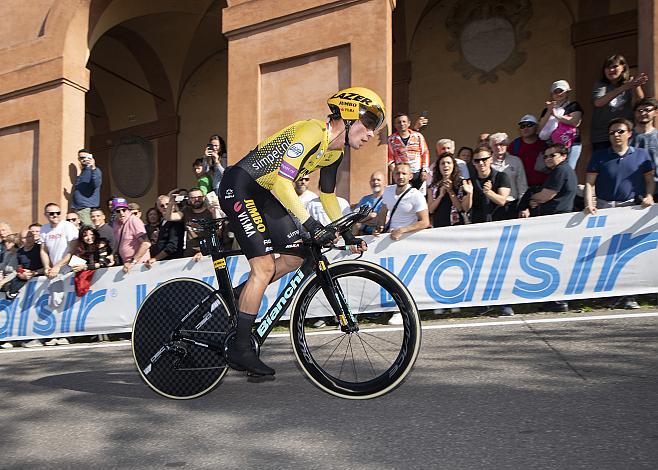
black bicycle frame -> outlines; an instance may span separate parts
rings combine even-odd
[[[334,284],[327,268],[329,263],[319,247],[308,244],[307,248],[311,256],[307,256],[299,269],[293,274],[288,283],[256,326],[254,332],[258,345],[262,345],[267,337],[284,314],[300,289],[313,272],[315,272],[325,295],[343,331],[357,331],[358,327],[354,318],[350,311],[339,286]],[[241,250],[221,251],[216,235],[212,234],[207,240],[201,240],[202,253],[211,255],[216,278],[218,282],[218,289],[204,299],[181,320],[180,326],[195,312],[199,310],[217,294],[223,298],[232,314],[236,314],[238,310],[226,261],[226,257],[241,255]],[[181,341],[203,347],[218,349],[220,345],[188,337],[181,332],[179,327],[172,335],[172,339]]]

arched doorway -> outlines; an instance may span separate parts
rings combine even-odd
[[[227,43],[221,32],[221,11],[226,5],[224,0],[197,2],[115,0],[110,2],[100,0],[92,2],[89,18],[89,55],[87,66],[90,72],[90,86],[86,98],[85,143],[96,155],[98,164],[104,171],[103,200],[112,195],[122,195],[146,208],[152,206],[157,196],[177,187],[190,188],[196,184],[192,171],[192,161],[202,155],[208,136],[214,133],[225,135],[226,122],[227,66]]]

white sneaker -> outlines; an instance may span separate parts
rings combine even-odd
[[[69,345],[70,343],[68,339],[66,338],[60,338],[55,340],[57,345]]]
[[[45,342],[45,346],[54,346],[58,344],[58,343],[56,338],[51,338],[51,339]]]
[[[451,313],[460,313],[460,308],[452,308],[450,309]]]
[[[318,320],[312,324],[312,327],[315,328],[321,328],[325,326],[326,326],[326,322],[322,319],[320,319]]]
[[[36,339],[35,339],[22,343],[22,346],[28,348],[41,347],[44,345],[43,344],[40,340]]]
[[[10,349],[14,347],[12,343],[10,342],[6,342],[2,344],[1,343],[0,348],[5,349]]]
[[[401,313],[394,313],[388,321],[388,325],[402,325],[403,321]]]

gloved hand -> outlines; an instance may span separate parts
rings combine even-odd
[[[367,245],[363,239],[355,237],[351,231],[350,230],[346,230],[340,233],[346,245],[360,247],[363,243],[367,249]]]
[[[337,236],[336,231],[330,228],[325,227],[319,222],[311,217],[303,223],[304,228],[308,231],[311,236],[313,243],[320,246],[324,246],[333,243]]]

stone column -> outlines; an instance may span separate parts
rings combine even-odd
[[[392,46],[391,18],[394,2],[390,0],[300,0],[296,2],[273,2],[265,0],[228,0],[228,6],[223,12],[223,31],[229,41],[228,111],[227,138],[231,163],[240,159],[262,139],[295,121],[312,118],[325,119],[328,113],[326,99],[338,89],[350,86],[363,86],[373,89],[384,99],[389,111],[391,106]],[[384,135],[357,152],[351,152],[341,166],[337,194],[353,202],[371,191],[367,182],[373,170],[385,170],[386,154],[386,140]],[[317,175],[313,174],[312,189],[317,183]]]

